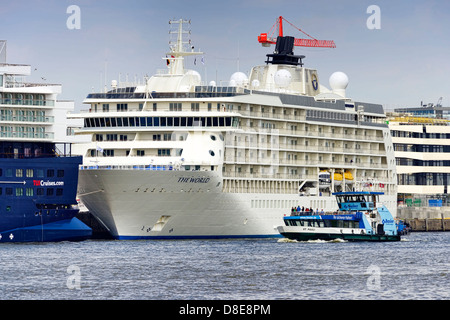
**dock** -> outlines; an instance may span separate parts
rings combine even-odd
[[[407,223],[411,226],[413,232],[442,231],[450,231],[450,207],[403,207],[398,209],[397,217],[401,219]]]

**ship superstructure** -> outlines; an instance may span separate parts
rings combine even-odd
[[[293,37],[278,37],[274,54],[268,54],[266,63],[253,68],[248,76],[240,71],[233,74],[227,86],[217,86],[213,81],[205,85],[198,72],[184,68],[184,56],[199,54],[183,43],[183,19],[172,23],[178,27],[178,39],[167,54],[167,72],[156,73],[142,85],[122,87],[113,80],[111,91],[89,94],[83,103],[90,104],[90,111],[71,116],[84,121],[84,127],[77,133],[91,136],[90,142],[74,146],[74,152],[84,157],[80,172],[79,196],[88,209],[119,239],[159,238],[278,237],[276,226],[281,225],[286,209],[297,205],[334,211],[336,204],[331,192],[358,189],[380,190],[385,193],[383,201],[395,215],[396,201],[395,159],[386,119],[381,105],[353,101],[344,95],[349,79],[340,71],[330,77],[331,91],[321,84],[317,70],[303,67],[304,56],[293,55]]]

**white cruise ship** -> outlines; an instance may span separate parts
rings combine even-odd
[[[90,111],[71,116],[84,119],[84,127],[77,133],[91,135],[91,142],[74,145],[74,151],[84,157],[79,176],[79,196],[92,214],[108,228],[116,239],[219,238],[248,237],[280,237],[276,227],[283,224],[283,216],[290,213],[292,207],[304,207],[327,211],[337,210],[337,204],[330,192],[354,190],[381,191],[385,193],[381,200],[395,216],[397,195],[395,160],[389,128],[381,105],[353,101],[344,94],[349,80],[345,74],[337,72],[330,77],[331,90],[320,84],[317,70],[303,67],[302,56],[293,55],[294,37],[278,37],[274,54],[268,54],[265,64],[253,68],[249,75],[239,72],[233,73],[227,86],[202,83],[199,72],[184,68],[184,57],[197,54],[183,37],[183,20],[170,24],[177,27],[178,37],[167,55],[167,70],[155,74],[142,85],[121,87],[113,80],[111,91],[89,94],[83,103],[90,104]]]

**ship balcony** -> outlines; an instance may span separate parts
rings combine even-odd
[[[54,117],[52,116],[43,116],[45,117],[39,116],[13,116],[4,115],[0,116],[0,122],[5,123],[12,123],[17,124],[15,123],[31,124],[50,125],[54,123]]]
[[[3,106],[14,106],[33,107],[54,107],[55,105],[55,100],[45,100],[25,99],[4,98],[0,99],[0,105]]]
[[[30,132],[8,131],[2,131],[0,134],[0,138],[5,139],[27,139],[46,140],[50,140],[54,139],[54,133],[48,132],[42,132],[38,133]]]

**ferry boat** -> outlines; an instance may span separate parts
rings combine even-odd
[[[382,105],[355,101],[345,96],[348,78],[343,72],[334,73],[330,78],[332,90],[321,84],[317,70],[304,67],[303,56],[293,55],[293,37],[278,36],[274,54],[268,54],[264,65],[255,66],[249,73],[234,72],[226,85],[202,82],[200,72],[184,68],[184,57],[204,54],[194,50],[185,30],[186,20],[177,20],[170,23],[177,40],[170,43],[170,50],[163,58],[164,70],[145,80],[143,84],[123,84],[113,79],[110,91],[89,94],[83,103],[90,105],[89,111],[70,115],[74,119],[82,119],[84,125],[76,134],[90,136],[90,142],[73,145],[73,152],[83,156],[78,192],[79,197],[88,209],[110,232],[117,239],[135,239],[280,237],[276,227],[281,224],[285,211],[295,205],[336,210],[336,205],[331,193],[362,187],[384,191],[384,200],[395,215],[396,207],[396,184],[395,161],[391,138]],[[320,172],[328,171],[329,186],[320,186]]]
[[[25,77],[31,74],[31,65],[8,64],[5,59],[0,59],[0,211],[0,243],[11,242],[31,242],[77,240],[83,240],[91,236],[92,230],[75,217],[78,212],[76,196],[78,177],[78,168],[82,161],[81,156],[71,156],[71,148],[70,144],[60,142],[66,131],[63,125],[67,109],[73,107],[73,103],[56,101],[57,94],[61,92],[61,85],[42,83],[38,84],[25,82]],[[6,41],[0,41],[0,58],[5,55]]]
[[[350,241],[398,241],[401,239],[398,231],[399,225],[387,208],[383,205],[377,206],[379,196],[383,194],[382,192],[340,192],[333,193],[336,197],[339,208],[337,212],[331,213],[304,211],[293,211],[290,216],[284,217],[284,225],[278,227],[279,234],[289,239],[301,241],[316,240],[333,240],[340,239]]]

